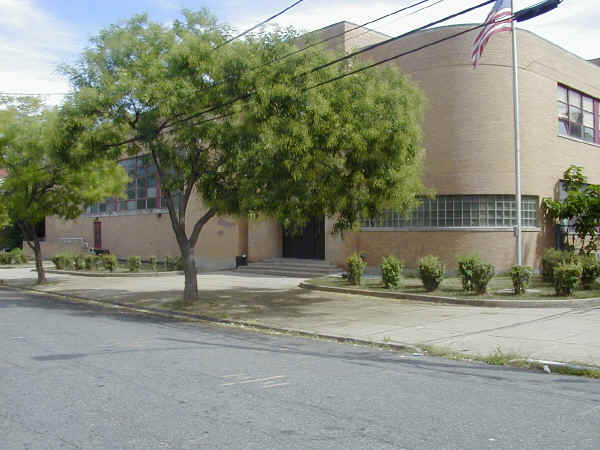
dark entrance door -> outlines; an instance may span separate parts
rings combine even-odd
[[[102,248],[102,240],[101,225],[102,225],[100,221],[95,221],[94,224],[94,248],[98,249]]]
[[[313,259],[325,259],[325,234],[324,217],[319,218],[314,218],[309,222],[301,233],[294,235],[284,231],[283,252],[283,257]]]

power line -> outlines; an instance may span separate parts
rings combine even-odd
[[[450,15],[417,28],[410,31],[364,48],[345,56],[318,66],[293,77],[295,79],[318,71],[337,63],[348,59],[365,52],[416,33],[432,26],[446,21],[496,1],[497,0],[487,0],[475,6],[474,6]],[[233,104],[243,99],[249,98],[255,92],[251,92],[236,97],[226,102],[212,106],[202,111],[195,113],[171,123],[169,126],[173,126],[193,119],[200,116]],[[316,85],[309,88],[312,89],[319,85]],[[345,76],[335,77],[340,79]]]
[[[265,20],[257,24],[245,31],[237,35],[218,45],[214,48],[215,50],[220,48],[229,43],[245,35],[254,30],[267,23],[273,19],[283,14],[295,6],[304,1],[305,0],[298,0],[292,4],[281,11],[277,13]]]
[[[306,72],[303,72],[295,77],[299,77],[310,74],[351,58],[358,55],[400,39],[423,30],[430,27],[464,14],[496,1],[497,0],[487,0],[479,4],[461,11],[432,22],[407,32],[364,48],[324,64],[318,66]]]
[[[343,74],[304,89],[307,91],[330,83],[361,72],[409,54],[411,54],[453,38],[460,36],[469,32],[481,28],[487,24],[481,24],[462,31],[423,45],[411,50],[403,52],[368,65]],[[507,19],[512,19],[515,16],[511,16]],[[508,18],[502,18],[505,20]]]

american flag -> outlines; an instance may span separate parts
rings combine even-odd
[[[473,67],[476,67],[483,53],[484,48],[491,36],[496,33],[504,31],[511,31],[512,0],[496,0],[495,4],[485,20],[484,25],[482,29],[473,42],[472,59]]]

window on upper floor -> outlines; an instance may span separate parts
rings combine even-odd
[[[571,137],[589,142],[600,144],[599,122],[598,117],[600,102],[599,100],[567,87],[562,85],[558,85],[557,96],[558,122],[558,135]]]
[[[162,195],[159,178],[154,164],[150,155],[142,155],[120,161],[118,162],[126,171],[129,177],[129,182],[127,185],[124,198],[118,198],[110,197],[86,209],[86,214],[91,216],[114,214],[137,211],[151,211],[155,209],[167,209],[166,200]],[[177,192],[174,196],[174,200],[177,208],[182,196]]]

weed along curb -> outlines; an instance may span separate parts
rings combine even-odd
[[[140,277],[156,277],[176,275],[182,275],[185,273],[181,271],[153,272],[94,272],[78,271],[64,270],[48,269],[44,272],[55,274],[71,275],[89,277],[133,277],[131,278]]]
[[[299,284],[300,288],[329,292],[352,294],[384,298],[401,299],[413,300],[426,302],[489,307],[528,308],[570,308],[600,306],[600,298],[576,299],[544,300],[518,300],[478,299],[464,299],[453,297],[435,296],[423,294],[415,294],[399,292],[384,292],[365,289],[327,286],[303,282]]]

